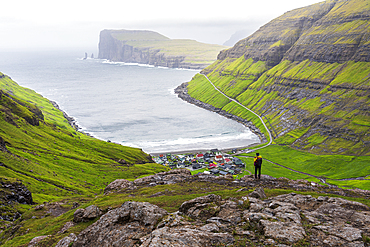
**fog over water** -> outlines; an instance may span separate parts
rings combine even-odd
[[[19,84],[32,89],[51,100],[56,101],[62,109],[77,120],[79,126],[85,131],[100,139],[109,140],[125,145],[141,148],[145,151],[150,153],[218,148],[242,147],[259,141],[258,137],[241,124],[183,101],[174,94],[173,89],[182,83],[189,81],[199,71],[162,68],[135,64],[113,63],[104,60],[94,59],[82,60],[84,52],[46,52],[6,53],[2,52],[0,56],[0,67],[2,72],[8,75]]]

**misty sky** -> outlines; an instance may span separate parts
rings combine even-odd
[[[10,0],[1,2],[0,23],[0,51],[34,49],[32,50],[51,49],[80,48],[88,52],[96,52],[99,40],[99,32],[104,29],[135,29],[156,31],[172,39],[184,38],[196,40],[207,43],[222,44],[229,39],[231,35],[240,30],[247,30],[248,35],[257,30],[260,26],[290,10],[323,1],[321,0],[231,0],[224,1],[198,0],[177,1],[169,0],[119,0],[88,1],[84,0],[57,0],[53,1],[47,0]]]

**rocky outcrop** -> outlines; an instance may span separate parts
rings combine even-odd
[[[309,195],[290,193],[263,200],[252,197],[244,197],[240,200],[231,198],[224,199],[217,195],[212,194],[187,201],[182,204],[177,212],[170,214],[166,211],[149,203],[127,201],[120,207],[110,211],[104,215],[96,222],[80,233],[76,238],[72,235],[61,240],[57,246],[66,246],[62,243],[74,241],[72,246],[140,246],[144,247],[167,246],[263,246],[290,246],[295,245],[320,246],[368,246],[367,240],[370,235],[370,229],[368,225],[370,221],[370,208],[364,204],[339,198],[321,197],[316,198]]]
[[[0,178],[0,220],[5,220],[9,221],[14,220],[20,217],[21,215],[19,212],[11,210],[7,206],[15,203],[28,204],[33,204],[32,194],[25,185],[20,182],[12,182],[6,179]]]
[[[45,235],[43,236],[39,236],[32,239],[27,246],[28,247],[35,247],[39,246],[39,242],[43,241],[43,240],[48,238],[52,236],[50,235]]]
[[[101,211],[97,206],[93,205],[92,205],[84,209],[80,208],[75,211],[73,217],[74,217],[73,222],[76,223],[83,222],[87,222],[100,216],[101,215]]]
[[[72,246],[94,246],[98,245],[103,247],[106,246],[135,246],[143,236],[148,235],[155,227],[159,219],[168,214],[167,211],[149,203],[145,202],[134,202],[128,201],[118,208],[110,211],[104,215],[96,222],[80,233]]]
[[[77,236],[73,233],[70,234],[70,235],[66,237],[59,241],[55,247],[70,247],[73,242],[77,240]]]
[[[370,199],[370,191],[364,190],[354,189],[356,190],[338,188],[337,186],[328,184],[329,185],[322,185],[301,179],[297,180],[290,180],[286,178],[276,178],[266,175],[261,175],[261,179],[255,179],[253,175],[245,176],[238,180],[234,180],[233,177],[223,176],[217,176],[209,174],[200,173],[192,176],[189,170],[185,169],[177,169],[137,179],[133,182],[125,180],[116,180],[107,186],[104,191],[107,193],[135,193],[135,190],[145,187],[149,187],[170,184],[178,184],[186,186],[189,183],[198,182],[202,182],[222,185],[229,188],[238,188],[241,190],[248,190],[248,188],[257,188],[249,196],[261,199],[266,197],[263,191],[263,188],[268,188],[289,189],[299,191],[314,191],[320,193],[325,193],[336,194],[340,196],[346,196],[350,197],[355,196],[359,196]],[[167,190],[165,190],[149,196],[152,197],[164,195],[171,193]]]
[[[132,190],[137,188],[133,183],[133,182],[123,179],[117,179],[109,184],[104,190],[104,194],[106,195],[110,193],[116,192],[123,192],[127,190]]]

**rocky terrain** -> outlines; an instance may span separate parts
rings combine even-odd
[[[209,65],[216,60],[217,55],[220,50],[227,48],[226,46],[213,45],[200,43],[192,40],[172,40],[158,33],[151,31],[125,30],[104,30],[100,32],[99,51],[99,58],[117,62],[136,63],[173,68],[202,69]]]
[[[264,117],[275,139],[280,138],[280,143],[296,148],[320,154],[368,155],[370,151],[369,80],[369,41],[370,33],[368,28],[370,19],[370,10],[367,2],[358,0],[329,0],[306,7],[290,11],[266,24],[253,34],[237,43],[232,48],[221,51],[216,62],[202,71],[223,92]],[[219,93],[215,92],[206,98],[196,92],[203,86],[200,79],[194,78],[188,85],[189,93],[191,97],[213,105],[234,115],[245,118],[243,111],[234,106],[232,102],[211,100]]]
[[[19,181],[11,181],[8,179],[0,177],[0,220],[13,221],[19,218],[22,215],[16,210],[14,210],[13,205],[16,204],[27,204],[32,205],[33,203],[32,195],[26,186]],[[3,163],[0,163],[0,167],[4,165]]]
[[[292,181],[284,178],[276,179],[264,175],[260,180],[255,180],[248,175],[241,180],[234,180],[229,177],[216,177],[209,175],[203,175],[191,176],[189,171],[184,169],[161,173],[130,182],[126,180],[117,180],[108,185],[105,191],[106,196],[112,193],[134,192],[139,187],[152,187],[166,184],[189,183],[196,181],[206,181],[235,187],[242,191],[252,191],[240,198],[222,197],[212,193],[183,202],[177,211],[171,213],[157,206],[147,202],[127,201],[117,208],[109,208],[105,213],[94,205],[84,208],[74,209],[73,220],[67,223],[57,233],[67,235],[59,241],[56,246],[186,246],[328,246],[370,246],[370,208],[362,203],[336,197],[326,196],[315,197],[305,194],[299,194],[303,191],[319,191],[323,193],[336,193],[349,196],[370,198],[369,191],[355,191],[332,188],[304,181]],[[270,187],[295,189],[297,193],[284,194],[267,198],[263,188]],[[71,232],[70,228],[84,222],[92,222],[89,226],[79,233]],[[31,241],[28,246],[37,246],[53,236],[38,236]],[[159,197],[165,193],[153,195]]]

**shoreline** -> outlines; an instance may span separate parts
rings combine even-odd
[[[204,153],[211,150],[212,149],[196,149],[192,150],[186,150],[176,151],[170,152],[172,151],[164,152],[158,152],[148,153],[152,156],[158,156],[161,154],[182,154],[189,154]],[[217,149],[221,152],[228,152],[234,150],[232,149],[237,149],[237,151],[245,150],[245,149],[256,146],[256,145],[260,145],[262,143],[252,143],[252,144],[245,146],[244,146],[233,148]],[[238,151],[236,154],[239,153]]]
[[[57,103],[57,102],[50,100],[49,100],[54,107],[63,113],[64,118],[67,120],[71,127],[75,129],[75,130],[80,132],[83,133],[79,130],[82,129],[77,125],[77,121],[72,117],[69,116],[65,111],[61,109]]]
[[[161,154],[165,154],[169,153],[174,154],[194,154],[202,152],[203,153],[209,151],[214,148],[219,150],[221,152],[229,152],[234,149],[238,150],[237,153],[240,153],[241,150],[244,150],[266,142],[266,139],[259,129],[254,126],[253,123],[247,120],[229,113],[221,109],[205,103],[191,97],[187,92],[187,88],[188,82],[185,82],[174,88],[171,91],[181,99],[186,102],[197,106],[206,110],[214,112],[222,116],[230,119],[242,124],[250,130],[254,134],[258,136],[260,142],[256,142],[246,145],[236,147],[224,148],[220,149],[216,147],[210,148],[212,149],[202,148],[188,149],[176,151],[152,152],[145,152],[152,156],[157,156]],[[81,133],[87,135],[91,137],[96,138],[89,133],[81,131],[81,129],[78,125],[76,120],[72,117],[68,115],[65,111],[60,108],[57,102],[49,100],[55,108],[62,112],[64,117],[68,122],[72,128]],[[125,145],[118,143],[116,143],[123,146]],[[141,146],[137,148],[142,149]],[[107,139],[103,141],[108,141]],[[252,151],[253,149],[249,150]]]
[[[188,94],[187,89],[188,82],[185,82],[180,85],[174,90],[175,94],[177,94],[179,98],[191,104],[193,104],[206,110],[214,112],[220,115],[230,119],[238,122],[242,124],[246,127],[253,133],[258,136],[260,140],[260,144],[267,142],[266,138],[262,133],[252,122],[232,114],[208,104],[201,101],[193,98]]]

